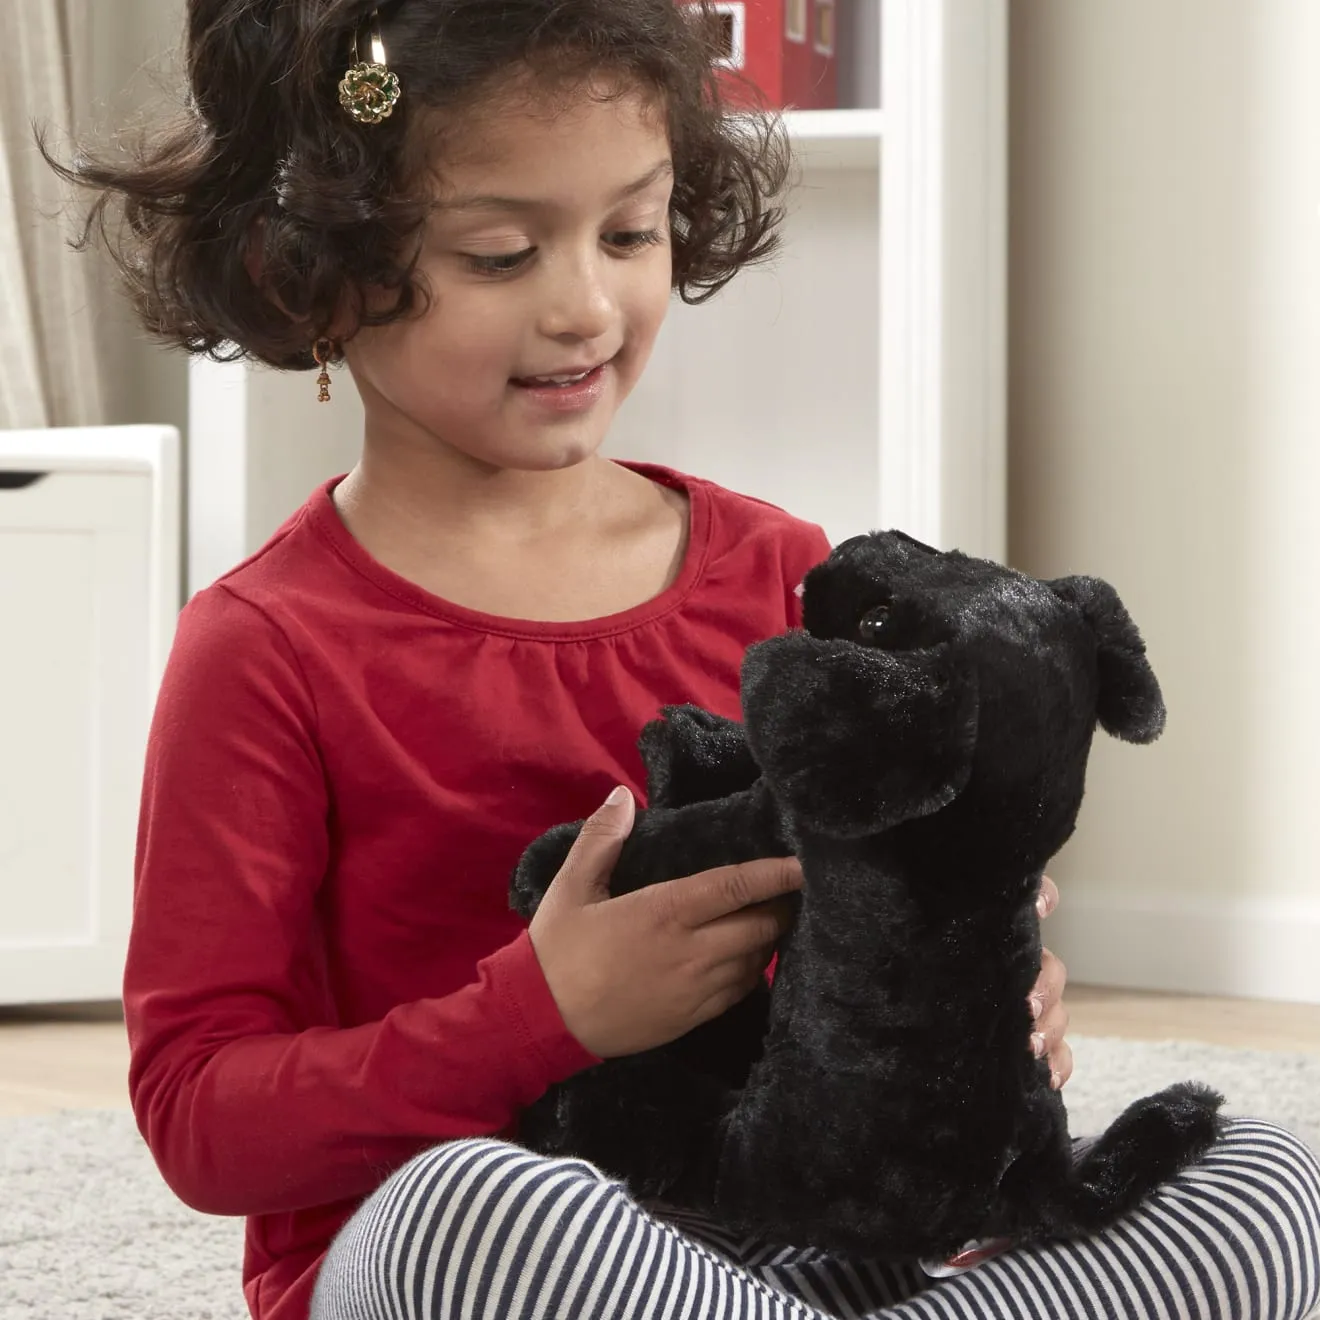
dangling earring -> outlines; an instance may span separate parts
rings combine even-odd
[[[318,339],[314,343],[312,352],[316,362],[322,368],[316,382],[319,388],[318,401],[322,403],[331,401],[330,387],[331,381],[328,370],[329,363],[338,359],[338,348],[332,339]]]

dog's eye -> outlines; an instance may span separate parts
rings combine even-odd
[[[869,610],[861,619],[858,626],[858,636],[860,641],[865,644],[875,644],[879,642],[891,612],[889,606],[883,605]]]

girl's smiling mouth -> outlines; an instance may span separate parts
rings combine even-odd
[[[511,382],[525,397],[542,407],[557,411],[580,411],[591,407],[599,400],[605,389],[607,372],[614,359],[592,366],[540,376],[513,378]]]

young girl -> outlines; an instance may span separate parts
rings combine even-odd
[[[511,1144],[520,1110],[573,1071],[669,1040],[737,1000],[762,974],[800,875],[791,859],[766,859],[610,900],[607,883],[641,783],[636,735],[663,703],[693,701],[734,717],[745,647],[797,623],[794,587],[829,548],[820,529],[691,476],[599,457],[610,422],[644,368],[674,290],[696,302],[773,248],[788,160],[775,127],[724,119],[698,28],[668,0],[399,0],[373,11],[372,0],[190,0],[187,114],[132,164],[81,163],[72,175],[127,207],[119,257],[149,328],[194,352],[238,352],[282,368],[322,367],[323,394],[347,388],[324,369],[342,358],[366,406],[362,459],[349,476],[321,487],[260,552],[193,599],[184,612],[154,722],[144,789],[135,916],[125,987],[134,1110],[165,1179],[198,1210],[247,1216],[245,1297],[258,1320],[450,1317],[961,1317],[1242,1317],[1295,1320],[1317,1299],[1320,1175],[1303,1145],[1268,1124],[1238,1122],[1206,1160],[1103,1238],[1010,1252],[951,1277],[730,1238],[715,1225],[641,1206],[587,1164],[540,1159]],[[529,931],[507,909],[508,878],[523,847],[547,826],[595,813]],[[1046,958],[1032,1042],[1067,1080],[1061,966]]]

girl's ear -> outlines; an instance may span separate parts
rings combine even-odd
[[[251,225],[247,232],[243,256],[244,267],[254,286],[264,292],[266,288],[263,249],[266,222],[264,217],[258,217]]]
[[[244,269],[257,290],[291,322],[306,327],[307,343],[307,357],[310,364],[313,339],[323,338],[341,346],[348,339],[350,327],[358,325],[357,314],[350,295],[345,296],[331,326],[317,329],[305,318],[296,316],[269,277],[264,251],[267,221],[265,216],[258,216],[252,223],[248,231],[243,254]]]
[[[1158,738],[1165,725],[1166,711],[1160,687],[1147,659],[1144,641],[1113,587],[1099,578],[1072,576],[1046,583],[1060,599],[1079,608],[1096,637],[1098,648],[1099,688],[1097,718],[1107,733],[1130,742],[1147,744]]]
[[[243,261],[244,267],[252,283],[260,293],[290,320],[294,319],[292,313],[268,279],[264,251],[266,217],[257,217],[249,228],[244,248]]]

